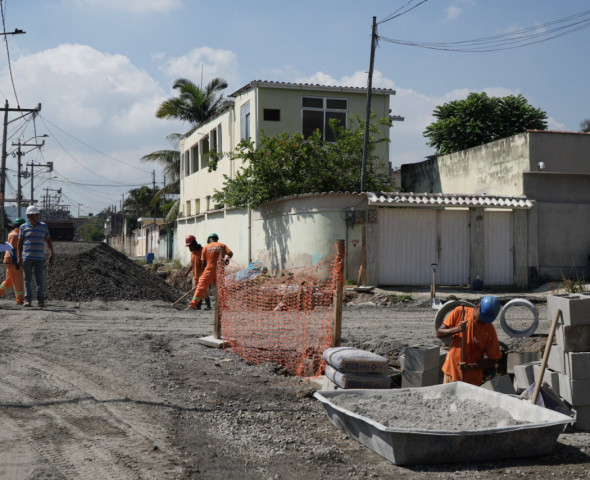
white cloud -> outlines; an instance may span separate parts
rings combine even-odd
[[[184,56],[167,59],[159,69],[170,78],[186,78],[191,80],[196,83],[199,83],[202,76],[204,86],[213,78],[218,77],[224,78],[230,85],[234,85],[236,89],[243,85],[236,86],[239,80],[239,65],[237,60],[237,56],[234,52],[227,50],[216,50],[209,47],[200,47],[194,49]]]
[[[138,160],[144,155],[156,150],[170,148],[165,137],[174,132],[183,132],[189,128],[177,122],[155,118],[156,107],[168,96],[164,89],[143,70],[137,68],[126,56],[106,54],[84,45],[63,44],[58,47],[19,57],[12,64],[20,106],[24,108],[33,108],[42,103],[40,118],[36,120],[36,132],[31,129],[17,134],[26,139],[34,135],[48,133],[41,162],[53,161],[56,171],[71,181],[95,184],[151,184],[151,170],[156,169],[157,181],[161,185],[160,167],[152,163],[143,164]],[[64,190],[73,200],[97,211],[131,188],[125,186],[109,188],[93,187],[87,188],[65,182]],[[0,92],[13,92],[8,73],[5,68],[0,77]],[[16,131],[23,122],[16,122],[10,127]],[[15,106],[15,100],[9,100],[11,106]]]
[[[35,104],[39,102],[43,104],[42,115],[46,115],[63,126],[66,130],[83,131],[90,128],[103,127],[117,138],[122,133],[139,132],[154,126],[161,121],[154,118],[155,110],[165,94],[159,85],[144,71],[136,68],[126,56],[105,54],[85,45],[64,44],[54,48],[30,55],[21,56],[14,62],[13,67],[21,99],[32,99]],[[117,121],[125,117],[125,126]],[[3,77],[3,90],[8,79]],[[152,109],[148,115],[147,106]]]
[[[183,5],[182,0],[63,0],[67,4],[72,4],[78,7],[85,7],[116,10],[142,14],[154,12],[159,13],[171,11],[178,9]]]
[[[451,21],[455,20],[460,16],[463,11],[463,9],[456,6],[452,6],[447,7],[446,12],[446,16],[445,20],[447,21]]]

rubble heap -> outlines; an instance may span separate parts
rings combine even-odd
[[[96,300],[109,301],[132,300],[148,300],[175,301],[182,293],[158,276],[151,274],[146,269],[123,254],[103,243],[81,242],[54,242],[55,262],[52,264],[46,263],[45,276],[45,291],[48,300],[78,301],[89,301]]]

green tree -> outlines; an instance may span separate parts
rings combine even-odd
[[[590,119],[584,119],[580,124],[580,131],[583,132],[589,133],[590,131]]]
[[[88,223],[80,226],[76,230],[76,235],[83,241],[91,241],[95,242],[102,241],[104,237],[103,225],[104,221],[100,216],[96,216],[91,218]]]
[[[188,122],[194,127],[208,120],[217,113],[223,102],[223,95],[219,93],[227,87],[227,82],[221,78],[214,78],[203,89],[188,79],[180,78],[173,83],[173,89],[178,90],[178,96],[163,101],[156,113],[157,118],[175,119]]]
[[[360,184],[364,131],[364,122],[357,117],[352,117],[350,129],[342,128],[334,118],[329,122],[335,136],[335,142],[324,142],[319,129],[307,138],[300,134],[290,135],[286,132],[272,137],[262,134],[256,147],[251,141],[242,141],[233,153],[229,154],[231,160],[243,160],[245,166],[232,178],[224,175],[225,181],[222,191],[216,191],[214,198],[216,202],[238,207],[249,205],[255,208],[262,204],[284,196],[307,193],[337,191],[359,191]],[[367,190],[384,190],[391,186],[389,175],[383,173],[389,169],[382,165],[374,153],[376,142],[390,141],[387,137],[383,137],[383,127],[388,128],[392,125],[388,117],[371,124],[367,165]],[[216,169],[220,156],[214,152],[210,153],[209,170]]]
[[[469,94],[466,99],[452,101],[435,108],[433,115],[437,120],[426,128],[423,134],[428,140],[427,144],[436,149],[437,154],[447,154],[473,147],[523,132],[528,129],[543,130],[547,128],[547,113],[539,109],[531,106],[522,95],[501,97],[489,97],[486,92]]]

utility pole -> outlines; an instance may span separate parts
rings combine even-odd
[[[36,163],[38,164],[32,163],[27,163],[26,165],[31,167],[31,179],[30,186],[31,196],[30,200],[31,204],[35,204],[34,195],[34,166],[48,168],[48,171],[51,172],[53,171],[53,162],[47,162],[46,164]]]
[[[372,80],[373,76],[375,52],[377,41],[377,28],[376,17],[374,16],[373,18],[371,40],[370,61],[370,65],[368,75],[367,100],[365,122],[365,129],[363,150],[360,192],[365,192],[366,184],[366,174],[368,151],[368,144],[370,128],[370,118],[372,94]]]
[[[21,217],[22,190],[21,179],[22,175],[22,164],[21,159],[27,152],[22,151],[21,147],[28,147],[39,148],[43,146],[45,142],[44,140],[39,144],[33,144],[23,143],[22,144],[20,140],[16,143],[12,143],[13,146],[17,146],[17,150],[16,154],[18,159],[17,188],[17,217]],[[31,195],[31,203],[32,201],[32,193]],[[31,186],[32,184],[32,177],[31,179]],[[48,135],[42,135],[45,137]]]
[[[41,111],[41,104],[38,104],[38,107],[34,109],[23,109],[19,107],[15,108],[9,108],[8,100],[5,100],[5,105],[0,111],[4,111],[3,134],[2,153],[1,157],[0,176],[0,192],[2,196],[0,203],[0,222],[1,240],[4,240],[5,231],[4,218],[5,195],[6,173],[7,147],[7,128],[9,123],[8,118],[8,112],[31,113],[34,115]],[[15,30],[13,33],[24,33],[24,32]],[[21,115],[18,119],[22,119]]]

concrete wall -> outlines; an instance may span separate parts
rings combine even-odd
[[[221,242],[225,243],[234,253],[234,260],[245,267],[250,261],[259,261],[272,270],[288,269],[316,264],[326,257],[332,255],[334,246],[338,239],[345,239],[347,243],[347,262],[345,266],[346,278],[357,279],[361,256],[361,239],[362,231],[360,225],[347,227],[344,217],[344,212],[349,211],[351,207],[360,208],[365,200],[364,196],[352,194],[330,194],[326,195],[312,195],[277,201],[249,213],[247,209],[236,209],[203,214],[194,218],[178,220],[174,245],[175,249],[174,258],[180,260],[183,265],[189,265],[190,253],[184,242],[185,237],[190,234],[194,235],[201,244],[205,245],[207,236],[213,232],[218,234]]]
[[[364,196],[349,194],[331,194],[329,195],[312,195],[277,201],[252,212],[252,245],[253,259],[260,261],[271,269],[293,268],[316,264],[326,257],[332,255],[335,243],[339,239],[344,239],[347,252],[347,262],[345,266],[345,277],[352,279],[357,277],[360,264],[362,227],[358,225],[347,227],[344,214],[352,208],[361,209],[365,201]]]
[[[518,135],[447,155],[437,157],[436,159],[402,166],[402,178],[404,190],[419,193],[462,193],[508,195],[523,195],[522,172],[529,170],[529,138],[527,133]]]
[[[543,162],[545,167],[543,171],[548,173],[583,174],[590,174],[590,133],[570,132],[534,131],[526,133],[529,135],[530,163],[528,170],[533,171],[539,171],[538,163]]]
[[[542,279],[560,280],[564,277],[578,274],[590,279],[590,224],[589,220],[590,204],[590,175],[538,173],[531,172],[523,175],[525,192],[529,197],[537,200],[536,204],[537,218],[536,223],[537,271],[532,273]]]

